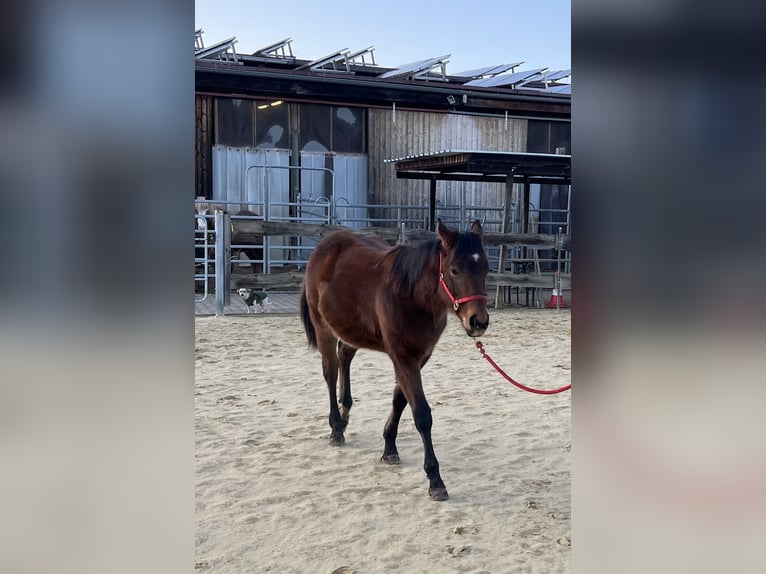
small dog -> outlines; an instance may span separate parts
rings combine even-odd
[[[242,297],[247,307],[249,314],[252,307],[255,313],[262,313],[270,311],[270,304],[268,296],[265,292],[256,291],[252,289],[240,288],[238,291],[239,296]]]

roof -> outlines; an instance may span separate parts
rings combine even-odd
[[[476,150],[444,150],[436,152],[400,158],[386,159],[384,163],[394,163],[397,177],[407,179],[466,181],[505,182],[508,176],[512,176],[515,182],[522,182],[571,185],[571,155],[517,152],[482,151]]]
[[[401,110],[408,106],[450,111],[494,112],[506,110],[526,116],[538,115],[568,120],[571,116],[571,84],[561,81],[571,77],[571,70],[550,71],[546,68],[517,70],[524,62],[497,64],[454,74],[446,73],[450,54],[412,62],[395,68],[381,67],[375,61],[373,46],[353,52],[345,48],[316,60],[301,60],[293,54],[290,37],[248,54],[238,54],[234,48],[237,41],[234,37],[205,48],[201,38],[202,30],[198,30],[195,37],[196,80],[197,92],[262,97],[278,96],[300,100],[316,100],[355,101],[362,105],[391,105],[394,101]]]

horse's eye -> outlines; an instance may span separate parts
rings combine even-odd
[[[452,276],[457,276],[458,274],[458,270],[454,267],[450,269],[450,272]]]

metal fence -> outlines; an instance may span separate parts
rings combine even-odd
[[[292,269],[299,271],[303,269],[318,240],[301,236],[268,236],[250,237],[244,242],[236,231],[237,222],[250,220],[280,222],[336,224],[351,227],[393,227],[403,230],[428,230],[430,225],[427,206],[378,205],[353,204],[344,199],[334,203],[322,197],[311,201],[247,203],[240,201],[198,200],[195,231],[195,284],[196,302],[205,301],[210,292],[210,282],[215,280],[216,314],[223,314],[224,306],[230,304],[231,275],[245,271],[268,274]],[[522,245],[508,247],[504,271],[535,274],[558,271],[571,272],[571,252],[560,249],[540,248]],[[480,219],[486,231],[502,231],[503,207],[436,204],[436,216],[452,228],[467,229],[473,220]],[[537,228],[526,232],[566,235],[570,233],[569,210],[540,209],[530,206],[530,220]],[[487,254],[491,269],[500,270],[500,247],[488,245]],[[358,217],[359,213],[374,213],[373,208],[387,208],[381,212],[396,213],[396,217]],[[512,232],[522,233],[521,224],[517,221],[515,205],[511,207]],[[545,218],[560,221],[539,221]]]

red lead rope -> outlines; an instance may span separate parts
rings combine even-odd
[[[560,393],[568,390],[571,388],[571,384],[565,386],[557,389],[549,390],[540,390],[531,388],[519,383],[513,379],[499,367],[491,357],[487,354],[481,341],[476,341],[475,346],[480,352],[483,358],[487,360],[492,367],[509,382],[521,389],[532,393],[544,395],[550,395]]]
[[[561,388],[552,390],[539,390],[528,387],[514,380],[497,365],[491,357],[487,354],[481,341],[476,341],[475,344],[479,350],[483,358],[487,360],[499,374],[503,376],[507,381],[520,388],[531,393],[546,395],[556,394],[571,389],[571,384]],[[482,294],[470,295],[465,297],[457,298],[452,293],[444,279],[443,270],[443,262],[441,252],[440,255],[439,282],[451,301],[455,312],[457,314],[460,304],[465,302],[474,300],[487,301],[488,297]]]

